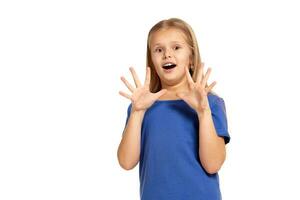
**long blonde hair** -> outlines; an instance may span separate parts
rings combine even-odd
[[[169,19],[160,21],[151,28],[148,34],[147,43],[147,53],[146,66],[149,66],[151,69],[150,92],[157,92],[162,89],[161,88],[161,82],[159,77],[156,71],[153,63],[151,57],[151,51],[150,47],[151,37],[153,33],[162,29],[167,29],[174,28],[182,31],[185,36],[186,36],[187,42],[191,50],[192,54],[192,63],[190,69],[190,73],[194,81],[196,81],[197,73],[201,63],[201,59],[200,55],[197,41],[194,32],[189,24],[188,24],[184,21],[178,18],[171,18]],[[207,88],[207,83],[206,86]]]

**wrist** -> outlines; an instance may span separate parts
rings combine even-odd
[[[211,109],[209,108],[204,109],[198,110],[196,111],[198,116],[202,116],[211,115]]]
[[[146,110],[140,110],[132,109],[132,113],[134,114],[138,114],[143,115],[145,114]]]

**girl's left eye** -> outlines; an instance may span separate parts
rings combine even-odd
[[[175,49],[179,49],[181,47],[177,46],[176,45]]]

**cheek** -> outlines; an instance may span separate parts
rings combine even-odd
[[[160,61],[158,56],[154,55],[151,56],[152,61],[156,68],[157,64],[158,66]]]
[[[190,55],[188,54],[182,54],[178,56],[179,59],[182,64],[189,64],[190,62]]]

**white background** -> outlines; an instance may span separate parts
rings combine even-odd
[[[145,80],[146,42],[148,31],[158,21],[172,17],[178,17],[189,23],[195,31],[198,41],[201,55],[206,67],[211,67],[212,71],[209,82],[218,81],[214,89],[225,101],[231,142],[227,146],[227,159],[219,172],[222,195],[224,200],[281,199],[300,199],[299,188],[299,103],[299,54],[300,50],[299,7],[295,1],[188,1],[110,1],[106,3],[99,1],[11,1],[0,2],[0,196],[0,200],[19,199],[63,199],[128,199],[133,200],[139,198],[138,166],[130,171],[125,171],[118,165],[117,150],[125,123],[128,100],[118,94],[119,90],[128,91],[120,79],[121,74],[133,83],[129,70],[130,66],[134,66],[141,80]]]

